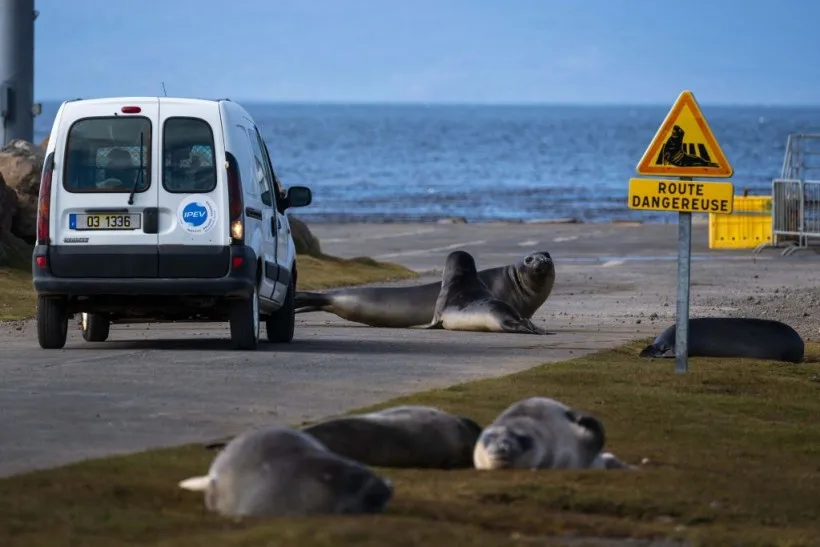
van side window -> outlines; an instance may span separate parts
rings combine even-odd
[[[69,129],[68,133],[63,170],[63,186],[69,193],[129,193],[136,183],[136,193],[144,192],[150,187],[151,143],[151,122],[148,118],[140,116],[118,117],[93,117],[81,119],[73,123]]]
[[[272,177],[264,158],[264,154],[256,137],[253,131],[248,128],[248,135],[250,139],[255,159],[256,173],[256,181],[258,185],[258,190],[264,205],[272,207],[274,205],[271,180]]]
[[[283,202],[285,195],[280,182],[275,172],[266,143],[259,132],[258,128],[255,128],[256,136],[264,153],[265,163],[267,166],[271,175],[272,188],[275,199],[276,197],[277,209],[279,204]],[[279,208],[280,214],[285,212]]]
[[[213,191],[216,187],[217,179],[214,137],[209,123],[199,118],[179,117],[170,117],[163,124],[163,160],[162,179],[165,190],[172,193],[205,193]]]

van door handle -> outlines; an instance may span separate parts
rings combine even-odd
[[[247,207],[245,211],[247,216],[261,220],[263,219],[262,212],[258,209],[256,209],[251,207]]]
[[[271,220],[271,231],[273,235],[276,235],[278,223],[279,222],[278,217],[272,217]]]

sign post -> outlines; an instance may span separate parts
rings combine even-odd
[[[692,213],[732,214],[734,191],[732,182],[694,181],[694,177],[730,178],[734,171],[725,156],[704,117],[692,93],[686,89],[679,95],[635,169],[639,175],[674,177],[679,179],[633,178],[629,180],[628,206],[632,209],[666,211],[676,211],[678,215],[678,263],[677,274],[675,368],[676,373],[685,373],[688,369],[688,343],[690,290]]]

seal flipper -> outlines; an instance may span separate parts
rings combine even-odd
[[[296,291],[294,298],[295,313],[302,313],[316,311],[324,311],[324,307],[325,307],[331,304],[331,299],[329,294],[307,291]]]
[[[524,319],[517,320],[510,318],[501,321],[501,326],[504,332],[541,335],[547,334],[546,332],[536,326],[528,320]]]
[[[178,483],[178,486],[183,489],[191,491],[206,491],[211,481],[211,476],[206,475],[204,476],[190,477],[190,478],[183,480]]]
[[[432,321],[428,324],[420,327],[422,329],[429,330],[433,330],[444,329],[443,322],[442,318],[436,318],[434,317]]]

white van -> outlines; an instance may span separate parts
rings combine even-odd
[[[256,349],[261,321],[265,322],[269,342],[290,343],[294,332],[294,296],[297,280],[295,252],[286,209],[310,205],[313,195],[308,187],[294,186],[284,191],[275,174],[265,142],[249,113],[233,101],[159,97],[121,97],[63,102],[57,113],[50,135],[41,180],[37,221],[37,240],[33,255],[33,282],[37,295],[37,334],[41,348],[61,348],[65,345],[69,318],[82,313],[83,338],[88,341],[106,341],[111,322],[229,320],[232,345],[238,349]]]

